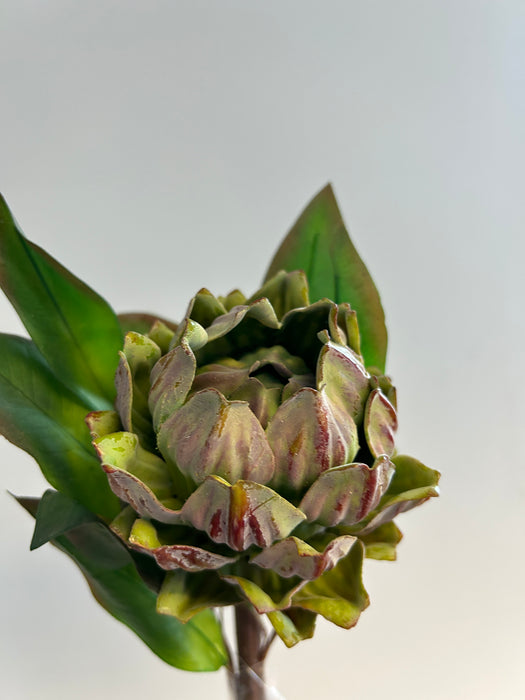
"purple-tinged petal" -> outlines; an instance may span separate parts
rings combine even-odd
[[[215,474],[231,481],[248,478],[261,483],[269,482],[274,470],[274,458],[263,429],[246,402],[235,401],[229,402],[215,389],[207,389],[194,394],[183,407],[174,413],[162,424],[158,437],[159,449],[166,459],[174,462],[181,471],[196,483],[202,483],[207,476]]]
[[[227,310],[221,301],[214,296],[208,289],[202,288],[190,302],[188,309],[185,316],[199,323],[202,327],[207,328],[218,317],[227,313]]]
[[[367,516],[378,504],[382,496],[387,489],[394,472],[394,464],[384,455],[375,461],[371,469],[365,464],[357,463],[336,467],[322,473],[307,492],[300,504],[300,508],[306,515],[309,521],[318,522],[326,527],[332,527],[339,524],[350,525],[357,523]]]
[[[185,521],[191,523],[195,528],[205,531],[214,542],[227,545],[237,551],[242,551],[253,545],[264,548],[272,544],[275,540],[287,537],[294,528],[305,519],[304,514],[272,490],[258,483],[250,481],[238,481],[232,485],[220,477],[210,476],[189,498],[183,506],[182,515]]]
[[[275,456],[276,461],[272,487],[298,490],[313,483],[320,473],[334,466],[344,464],[353,459],[358,450],[357,428],[352,418],[335,405],[322,393],[310,388],[304,388],[281,405],[267,427],[268,440]]]
[[[280,325],[274,310],[268,299],[259,299],[251,304],[233,307],[230,312],[215,319],[213,323],[207,328],[208,337],[210,342],[224,336],[237,326],[246,318],[252,318],[256,320],[261,324],[270,328],[279,329]]]
[[[440,472],[429,468],[414,458],[404,455],[396,455],[393,460],[396,470],[390,486],[375,510],[371,512],[363,525],[352,530],[352,534],[364,535],[370,533],[383,524],[391,521],[399,514],[407,511],[421,504],[430,498],[440,495],[438,484],[440,477]]]
[[[364,425],[366,440],[373,457],[377,457],[384,454],[390,457],[393,455],[395,446],[394,439],[394,434],[397,429],[397,417],[395,409],[381,391],[380,389],[375,389],[371,393],[368,399],[365,410]]]
[[[357,622],[361,613],[369,605],[369,597],[363,586],[362,577],[363,545],[358,539],[352,547],[348,555],[340,560],[331,570],[327,571],[315,580],[307,582],[293,597],[292,604],[321,615],[331,622],[346,629],[353,627]]]
[[[289,578],[293,576],[298,576],[302,579],[314,580],[326,571],[334,567],[339,560],[348,554],[356,538],[347,534],[333,539],[321,553],[316,549],[302,540],[292,536],[273,544],[251,559],[251,562],[263,568],[274,571],[284,578]]]
[[[141,516],[169,523],[176,523],[180,521],[179,511],[171,508],[178,503],[173,497],[174,489],[167,465],[158,457],[146,451],[140,446],[137,436],[130,433],[123,432],[111,434],[95,440],[94,445],[107,475],[110,487],[119,498],[132,506]]]
[[[256,292],[250,299],[248,303],[264,297],[268,299],[272,305],[278,318],[282,318],[290,309],[306,307],[309,303],[307,278],[304,272],[300,270],[289,272],[282,270],[266,282],[261,289]]]
[[[348,347],[329,342],[321,350],[317,367],[317,388],[322,391],[336,404],[347,413],[358,423],[362,420],[364,404],[369,393],[369,376],[359,358]]]
[[[151,388],[149,394],[149,407],[153,417],[153,423],[157,431],[164,421],[183,404],[190,389],[194,378],[196,365],[195,356],[185,341],[175,347],[158,361],[151,372]]]
[[[229,398],[242,384],[248,380],[249,374],[249,367],[242,366],[239,362],[234,366],[227,364],[212,363],[203,367],[199,368],[192,385],[192,392],[195,393],[201,390],[209,388],[213,388],[221,392],[224,396]]]
[[[233,400],[247,402],[251,411],[257,418],[263,429],[267,426],[268,422],[276,412],[280,404],[282,390],[280,386],[269,387],[265,387],[261,381],[256,377],[249,377],[246,382],[233,392],[229,398]]]
[[[184,544],[174,544],[164,545],[160,542],[154,525],[150,521],[138,519],[134,523],[129,536],[129,543],[137,550],[154,557],[160,568],[169,571],[179,569],[192,572],[207,570],[215,570],[234,562],[235,558],[223,556],[192,545]]]

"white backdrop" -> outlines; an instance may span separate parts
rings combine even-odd
[[[390,335],[388,368],[398,386],[400,414],[399,447],[443,472],[442,497],[398,519],[405,536],[396,563],[366,562],[364,579],[373,602],[353,631],[320,623],[315,638],[289,651],[277,642],[269,660],[269,673],[287,700],[384,700],[515,700],[525,696],[524,534],[525,486],[523,449],[525,323],[523,309],[525,114],[525,5],[519,0],[253,1],[58,1],[3,0],[0,28],[0,187],[26,234],[105,296],[117,310],[144,309],[178,319],[191,295],[204,284],[219,294],[235,286],[254,292],[279,241],[308,199],[331,179],[350,231],[382,294]],[[0,693],[10,700],[228,697],[223,674],[190,674],[169,668],[93,602],[82,577],[71,562],[49,546],[29,554],[32,522],[5,491],[38,496],[46,486],[33,460],[1,440],[0,539],[3,552],[0,585]],[[22,329],[6,300],[0,299],[1,329],[14,333]]]

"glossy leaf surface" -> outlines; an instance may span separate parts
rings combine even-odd
[[[67,554],[80,568],[98,602],[114,617],[128,626],[161,658],[169,664],[178,668],[191,671],[215,671],[227,662],[227,655],[222,638],[219,624],[212,612],[208,609],[184,625],[174,618],[159,614],[156,610],[156,595],[144,582],[138,573],[132,556],[103,523],[85,523],[52,540],[53,544]],[[37,503],[31,499],[19,499],[21,503],[32,515],[36,514]]]
[[[368,365],[378,366],[384,372],[387,344],[387,335],[382,307],[378,292],[367,269],[349,238],[331,186],[328,185],[314,197],[295,223],[275,255],[268,270],[265,281],[269,280],[282,269],[289,271],[300,269],[305,271],[309,285],[310,301],[314,302],[325,297],[337,303],[348,302],[357,313],[361,339],[361,351]]]
[[[99,404],[93,408],[107,408],[115,394],[113,380],[122,343],[122,336],[118,320],[110,306],[96,293],[40,248],[26,239],[19,230],[3,198],[0,195],[0,283],[35,343],[54,371],[68,386],[77,387],[100,399]]]
[[[111,491],[91,444],[89,432],[84,420],[91,407],[84,402],[57,379],[45,360],[31,341],[20,337],[0,334],[0,432],[10,441],[33,456],[40,466],[45,477],[52,486],[73,498],[93,512],[109,519],[115,516],[119,509],[118,501]]]

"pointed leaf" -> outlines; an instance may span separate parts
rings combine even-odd
[[[272,260],[264,281],[269,280],[281,270],[291,271],[300,269],[305,271],[308,279],[311,300],[316,301],[325,297],[338,303],[347,302],[356,310],[361,337],[361,350],[367,364],[377,366],[384,371],[387,343],[387,335],[383,311],[377,290],[367,269],[349,238],[331,186],[328,185],[314,197],[295,223]]]
[[[51,540],[87,522],[97,522],[96,516],[76,501],[56,491],[46,490],[39,502],[34,531],[30,549],[34,550]]]
[[[65,534],[54,538],[52,543],[74,560],[84,575],[97,601],[115,618],[126,625],[146,643],[156,655],[172,666],[189,671],[213,671],[227,663],[227,654],[222,637],[220,625],[211,611],[205,611],[184,625],[172,617],[164,616],[156,612],[156,594],[147,586],[138,573],[132,556],[103,523],[86,523]],[[21,504],[34,514],[35,504],[26,499],[20,499]]]
[[[19,337],[0,334],[0,431],[8,440],[27,452],[36,459],[45,477],[52,486],[76,500],[90,510],[107,519],[114,517],[119,509],[118,501],[110,490],[90,441],[89,432],[84,419],[92,407],[75,395],[56,378],[45,360],[31,341]]]
[[[113,382],[118,360],[118,352],[122,346],[122,336],[118,320],[110,306],[96,293],[67,270],[40,248],[26,239],[19,230],[3,198],[0,195],[0,284],[39,349],[53,370],[68,386],[77,387],[91,395],[99,398],[98,404],[92,408],[108,408],[107,401],[112,402],[115,394]]]

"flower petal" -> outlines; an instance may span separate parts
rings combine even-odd
[[[175,617],[184,623],[188,622],[192,617],[208,608],[230,605],[240,602],[240,597],[232,587],[227,585],[213,572],[191,573],[181,570],[177,570],[167,573],[157,599],[157,612]]]
[[[275,472],[271,483],[273,488],[298,490],[311,484],[320,473],[334,466],[344,464],[353,459],[358,449],[357,427],[352,419],[322,393],[310,388],[304,388],[283,403],[269,423],[267,429],[268,440],[275,456]]]
[[[302,579],[313,580],[326,571],[334,567],[341,558],[347,555],[356,538],[352,536],[344,535],[332,540],[322,552],[296,537],[289,537],[274,544],[252,558],[251,562],[263,568],[277,572],[280,576],[287,578],[298,576]]]
[[[282,270],[270,279],[250,298],[249,302],[265,297],[269,300],[273,307],[278,318],[282,318],[289,310],[296,308],[305,307],[309,305],[308,290],[308,285],[305,273],[301,270],[297,270],[290,272]]]
[[[149,394],[149,406],[153,419],[153,423],[157,431],[168,417],[183,404],[190,389],[195,375],[196,363],[194,354],[186,342],[182,341],[180,345],[176,346],[160,359],[155,365],[151,373],[151,388]]]
[[[370,395],[366,405],[365,412],[364,426],[367,443],[373,456],[376,457],[385,454],[390,457],[394,452],[394,434],[397,429],[397,417],[395,409],[381,391],[380,389],[375,389]]]
[[[110,487],[119,498],[129,504],[142,516],[168,523],[180,522],[179,511],[166,506],[162,502],[166,502],[171,506],[174,502],[173,495],[174,489],[167,465],[158,457],[146,451],[140,446],[137,436],[130,433],[122,432],[108,435],[93,441],[107,476]]]
[[[180,470],[196,483],[200,483],[211,474],[221,476],[231,481],[246,478],[262,483],[268,482],[274,472],[274,458],[263,429],[247,403],[236,401],[228,402],[216,389],[207,389],[194,394],[182,408],[172,414],[162,425],[158,435],[158,446],[165,458],[177,464]]]
[[[125,336],[124,349],[121,353],[115,381],[117,392],[115,404],[125,430],[138,434],[145,447],[154,448],[155,440],[152,430],[147,398],[150,386],[150,371],[160,357],[161,352],[157,344],[148,337],[135,332],[130,332]]]
[[[333,468],[322,473],[307,492],[300,504],[300,508],[306,515],[309,521],[316,521],[328,528],[340,524],[350,525],[360,521],[379,504],[380,499],[387,489],[394,472],[394,464],[384,455],[376,460],[372,468],[363,463],[355,463]]]
[[[283,498],[267,487],[251,481],[238,481],[232,485],[220,477],[209,476],[189,498],[183,506],[182,513],[185,522],[191,523],[195,528],[205,531],[214,542],[225,544],[237,551],[242,551],[254,544],[263,548],[270,546],[275,540],[287,537],[294,528],[305,519],[304,514]]]
[[[399,514],[407,511],[421,504],[430,498],[440,495],[438,485],[440,473],[427,467],[416,459],[403,455],[397,455],[393,459],[396,470],[389,488],[374,511],[369,514],[359,531],[359,535],[365,535],[373,531],[379,526],[392,520]],[[356,534],[358,530],[353,530]]]
[[[338,405],[358,423],[362,420],[364,406],[369,393],[369,376],[358,357],[346,346],[328,342],[321,350],[317,367],[317,388],[328,396],[332,402]]]
[[[277,634],[285,644],[289,648],[306,639],[312,638],[314,634],[317,615],[310,611],[292,607],[284,611],[276,611],[268,613],[267,616]]]
[[[362,576],[363,546],[360,541],[356,541],[347,556],[341,559],[335,567],[316,579],[305,584],[293,597],[292,604],[321,615],[333,623],[347,629],[353,627],[357,622],[361,613],[369,605],[369,597],[362,583]]]
[[[171,570],[182,569],[186,571],[193,572],[218,569],[235,561],[235,558],[223,556],[219,554],[205,550],[201,547],[185,544],[172,544],[162,545],[158,538],[156,530],[153,524],[147,520],[138,519],[134,523],[129,536],[129,543],[137,550],[153,556],[160,567],[165,570]]]

